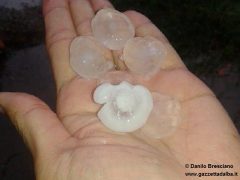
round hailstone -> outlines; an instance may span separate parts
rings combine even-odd
[[[99,11],[93,19],[92,22],[92,29],[94,37],[98,40],[104,45],[108,48],[112,50],[121,50],[129,39],[133,38],[135,34],[135,29],[133,25],[127,16],[120,12],[116,10],[112,9],[108,8],[110,9],[103,9]]]
[[[166,54],[166,49],[161,41],[160,41],[155,38],[148,36],[144,37],[136,37],[132,39],[129,40],[126,44],[123,51],[123,58],[128,69],[132,72],[139,75],[149,75],[147,76],[153,75],[158,72],[159,69],[161,64],[165,58]]]
[[[140,128],[144,125],[148,118],[152,110],[153,106],[153,102],[151,94],[148,89],[144,87],[139,85],[134,86],[124,81],[118,85],[113,85],[109,83],[103,83],[102,85],[98,86],[93,95],[93,98],[96,103],[104,105],[103,106],[98,113],[98,117],[105,126],[114,131],[119,132],[131,132],[136,130]]]
[[[74,71],[82,77],[87,79],[98,78],[100,77],[113,68],[113,64],[111,56],[111,51],[106,48],[93,38],[89,36],[82,36],[74,39],[71,44],[70,49],[70,64]]]
[[[148,121],[145,125],[140,131],[141,132],[146,135],[153,138],[159,139],[164,137],[169,136],[175,132],[180,123],[182,119],[181,108],[180,102],[174,98],[164,95],[157,93],[152,93],[154,106]]]

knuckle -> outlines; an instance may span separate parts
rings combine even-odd
[[[88,18],[83,21],[79,22],[76,26],[76,28],[79,34],[90,35],[91,35],[91,30],[92,32],[91,25],[91,18]]]
[[[47,47],[49,48],[55,44],[63,41],[71,41],[75,36],[75,34],[69,29],[62,29],[55,32],[52,32],[52,33],[48,35],[47,40]]]
[[[25,93],[15,93],[11,94],[11,99],[9,99],[9,106],[11,106],[11,108],[9,111],[9,115],[11,118],[16,120],[23,119],[27,118],[29,114],[31,114],[37,110],[45,110],[50,108],[45,104],[45,103],[35,96]]]
[[[62,8],[66,8],[66,5],[64,1],[61,3],[59,2],[61,1],[51,0],[44,0],[43,3],[43,15],[46,16],[51,12],[56,9]]]

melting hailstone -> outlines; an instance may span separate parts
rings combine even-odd
[[[98,113],[98,117],[105,126],[114,131],[119,132],[131,132],[136,130],[140,128],[144,125],[148,118],[152,110],[153,106],[153,101],[152,96],[148,89],[142,86],[138,85],[134,86],[123,80],[119,85],[113,85],[109,83],[104,83],[97,87],[94,93],[93,97],[95,102],[103,105]]]
[[[166,49],[161,41],[160,41],[155,38],[148,36],[144,37],[136,37],[132,39],[129,40],[126,44],[123,51],[123,58],[124,60],[126,65],[130,71],[136,74],[143,75],[149,75],[149,76],[153,75],[158,72],[159,69],[161,64],[165,58],[166,53]]]
[[[179,125],[182,119],[181,108],[180,102],[174,98],[172,97],[157,93],[152,93],[154,104],[154,106],[148,121],[140,131],[141,132],[146,135],[153,138],[159,139],[170,135],[173,134]]]
[[[70,51],[70,64],[74,71],[82,77],[87,79],[98,78],[100,77],[113,68],[113,63],[111,59],[111,51],[106,48],[93,38],[89,36],[81,36],[74,39],[71,44]]]
[[[108,8],[109,9],[103,9],[99,11],[93,19],[92,22],[92,29],[94,37],[100,42],[108,48],[112,50],[121,50],[129,39],[133,38],[135,34],[135,29],[133,25],[127,16],[120,12],[116,10]]]

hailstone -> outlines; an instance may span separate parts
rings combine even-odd
[[[135,28],[127,16],[122,13],[118,11],[113,9],[107,8],[108,9],[103,9],[99,11],[93,19],[91,24],[92,28],[93,36],[106,47],[112,50],[121,50],[129,39],[133,38],[135,34]]]
[[[154,106],[148,121],[140,131],[141,132],[146,135],[153,138],[158,139],[172,135],[176,130],[179,126],[182,120],[181,107],[181,106],[180,102],[176,99],[172,97],[158,93],[153,92],[155,93],[152,93]]]
[[[88,79],[90,79],[99,78],[112,69],[113,69],[114,65],[113,66],[111,51],[106,48],[93,38],[89,36],[79,36],[72,41],[70,49],[70,64],[73,70],[82,77]]]
[[[117,85],[113,85],[109,83],[104,83],[97,87],[93,95],[93,98],[96,103],[104,105],[99,111],[97,115],[103,124],[110,129],[117,132],[132,132],[142,127],[146,122],[152,110],[153,106],[153,100],[150,91],[146,88],[140,85],[132,85],[125,81],[124,81]]]
[[[155,38],[150,36],[145,36],[147,37],[136,37],[132,39],[129,40],[126,44],[123,51],[123,59],[126,65],[130,71],[136,74],[140,75],[149,76],[153,75],[159,71],[161,64],[165,59],[166,53],[166,49],[163,43]]]

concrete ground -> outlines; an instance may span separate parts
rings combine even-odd
[[[53,81],[50,70],[47,54],[43,44],[38,46],[18,51],[16,51],[8,60],[0,78],[0,83],[2,87],[2,91],[13,91],[26,92],[37,96],[46,102],[54,109],[55,99],[55,90]],[[32,166],[31,156],[19,135],[9,122],[6,117],[0,116],[0,180],[34,180],[33,165]],[[240,77],[238,73],[230,73],[225,76],[207,76],[199,77],[211,87],[225,107],[234,121],[234,122],[240,131],[240,85],[239,87]]]

